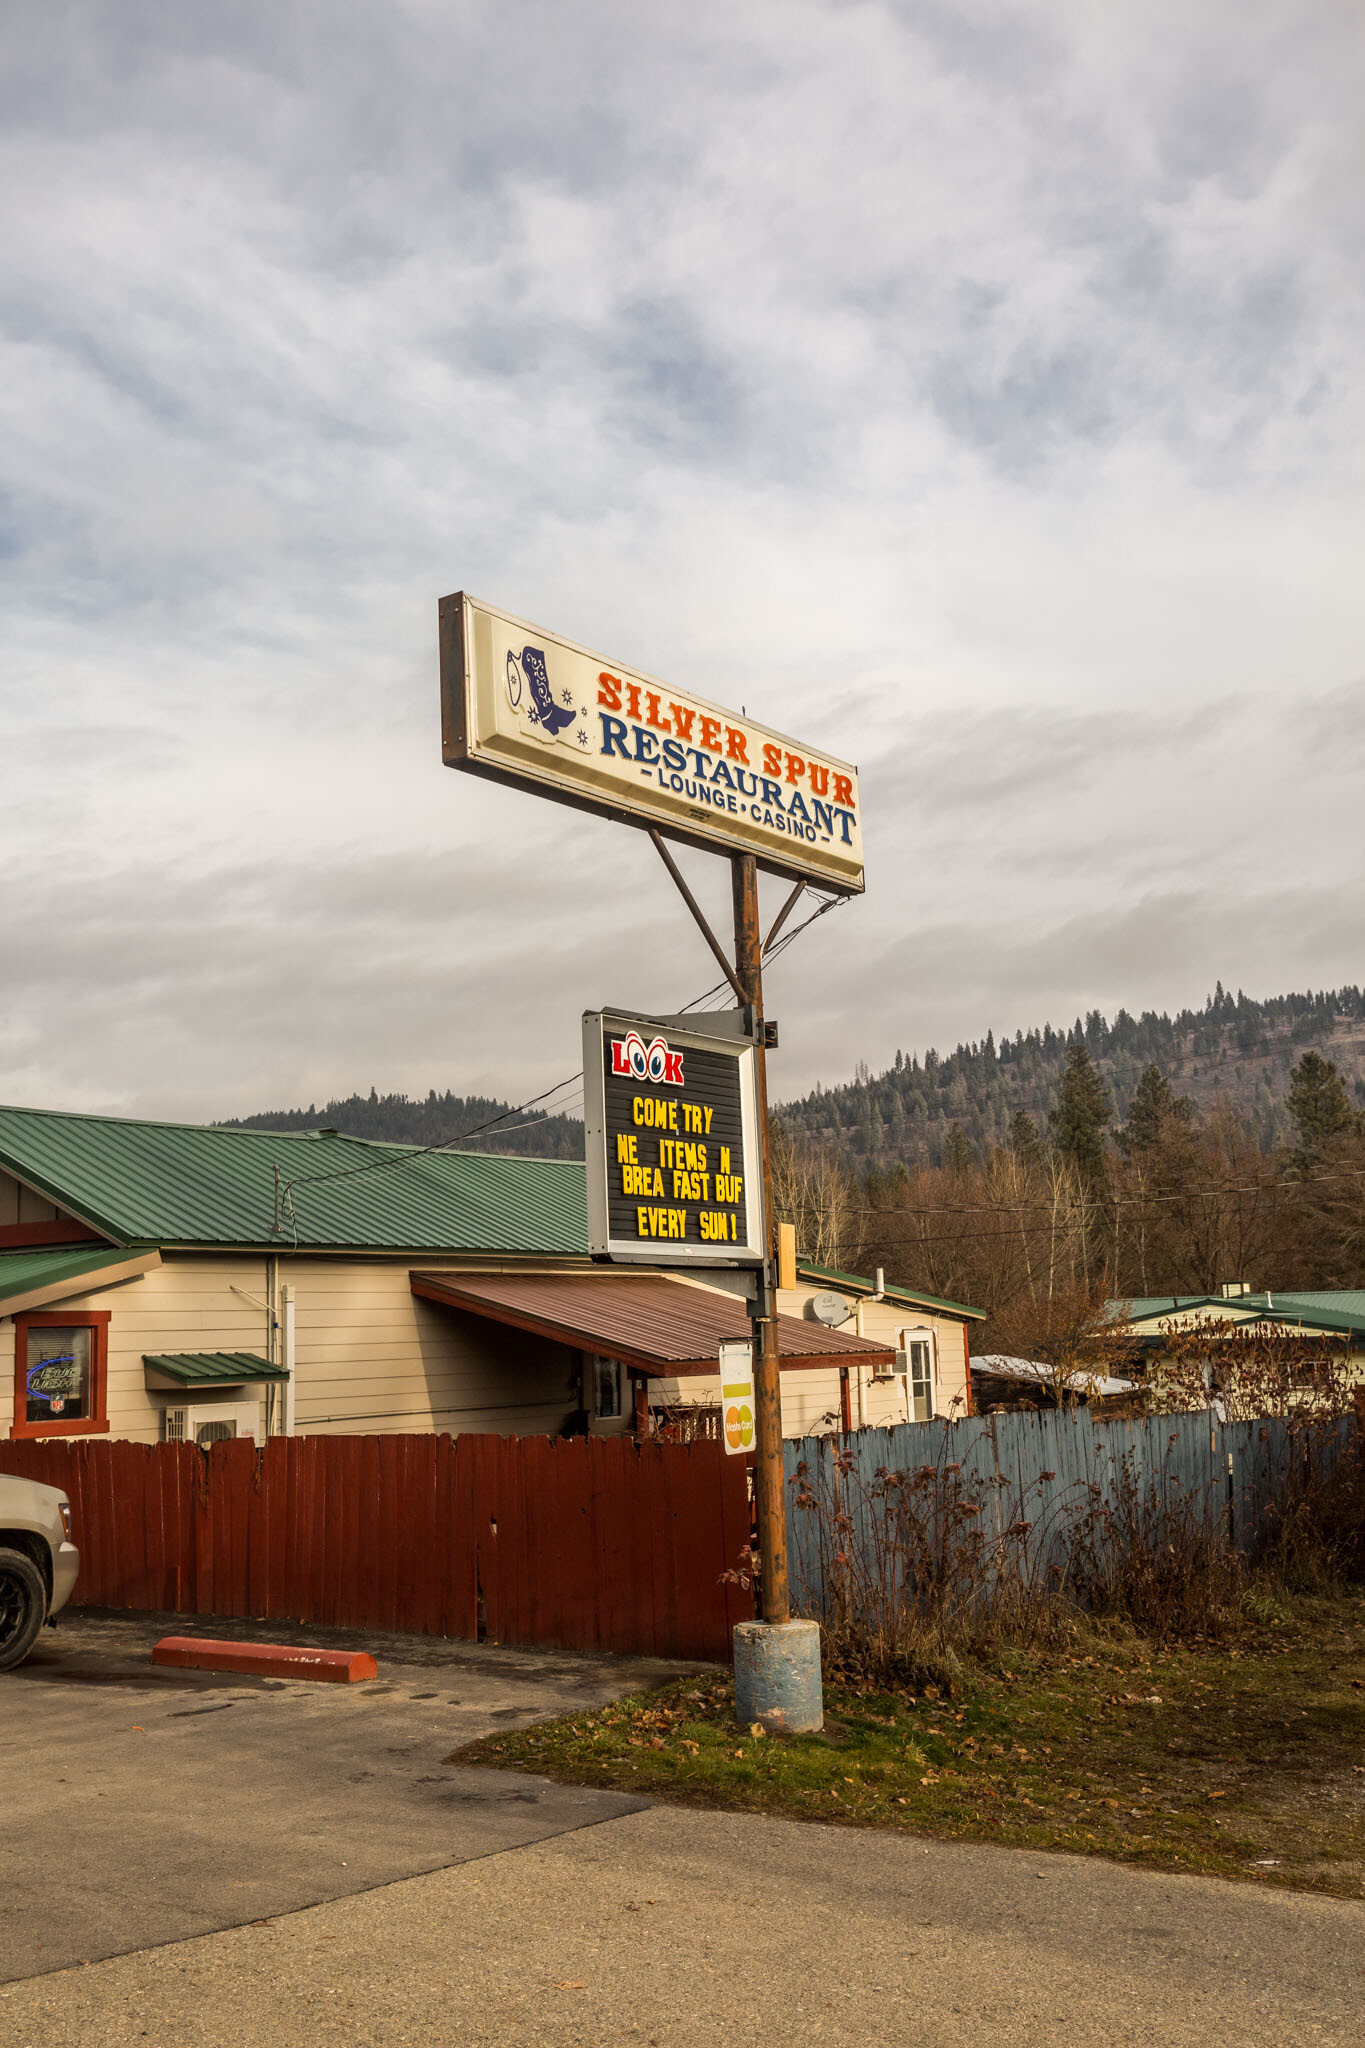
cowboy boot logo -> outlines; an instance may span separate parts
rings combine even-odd
[[[527,644],[519,657],[509,649],[506,659],[506,676],[509,701],[513,709],[526,718],[543,738],[554,739],[567,727],[574,724],[578,716],[578,709],[567,692],[565,705],[556,703],[551,688],[543,650]]]

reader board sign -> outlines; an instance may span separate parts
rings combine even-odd
[[[444,762],[633,824],[659,828],[694,844],[755,855],[767,870],[854,894],[865,887],[857,769],[826,753],[473,599],[458,592],[440,602],[440,632]]]
[[[585,1014],[583,1032],[589,1248],[595,1258],[659,1266],[746,1266],[764,1263],[761,1175],[753,1040],[678,1028],[672,1022],[613,1010]]]
[[[747,1341],[719,1345],[722,1432],[726,1454],[743,1455],[756,1448],[755,1400],[753,1382],[752,1343]]]

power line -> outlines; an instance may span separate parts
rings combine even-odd
[[[1098,1194],[1092,1197],[1095,1208],[1119,1207],[1132,1208],[1158,1204],[1266,1193],[1365,1178],[1365,1169],[1349,1169],[1337,1173],[1273,1178],[1258,1184],[1189,1189],[1161,1194]],[[1009,1214],[1024,1211],[1049,1211],[1055,1205],[1050,1197],[991,1203],[869,1206],[848,1212],[858,1216],[897,1215]]]
[[[869,1233],[865,1243],[882,1243],[910,1249],[921,1246],[952,1245],[977,1242],[1009,1242],[1028,1250],[1036,1257],[1047,1251],[1046,1232],[1034,1232],[1026,1244],[1018,1231],[1001,1230],[996,1231],[938,1232],[915,1234]],[[1259,1256],[1287,1255],[1296,1248],[1290,1244],[1266,1249]],[[1058,1233],[1059,1242],[1066,1242],[1071,1233],[1061,1228]]]
[[[777,958],[806,930],[821,917],[849,901],[848,897],[839,894],[820,901],[818,908],[789,932],[782,934],[765,956],[763,962],[764,967]],[[683,1005],[679,1014],[685,1014],[727,989],[729,984],[723,980],[688,1004]]]
[[[521,1122],[504,1126],[499,1131],[498,1136],[503,1137],[524,1129],[542,1128],[552,1118],[581,1118],[583,1107],[582,1098],[577,1098],[549,1112],[542,1112]]]
[[[811,914],[789,932],[782,935],[774,944],[766,956],[764,965],[778,957],[806,930],[815,922],[832,910],[842,907],[852,899],[845,895],[835,895],[822,900]]]
[[[298,1221],[293,1198],[295,1189],[411,1165],[420,1158],[452,1149],[472,1138],[505,1123],[506,1119],[547,1100],[583,1077],[581,1070],[521,1104],[510,1107],[499,1115],[451,1139],[411,1150],[398,1151],[385,1158],[329,1173],[281,1180],[276,1166],[275,1222],[272,1226],[272,1235],[284,1234],[280,1219],[281,1204],[287,1205],[292,1227],[293,1249],[298,1249]],[[528,1128],[554,1112],[543,1112],[542,1116],[509,1128],[514,1129]]]
[[[498,1115],[449,1139],[414,1149],[396,1152],[385,1158],[332,1172],[288,1179],[283,1185],[287,1190],[341,1180],[412,1164],[419,1158],[450,1149],[505,1122],[509,1118],[546,1101],[583,1077],[581,1070],[521,1104],[509,1107]]]
[[[297,1219],[293,1202],[294,1190],[412,1165],[421,1158],[455,1149],[473,1138],[507,1124],[508,1119],[544,1103],[583,1078],[582,1068],[548,1089],[451,1138],[333,1172],[281,1179],[276,1165],[276,1219],[271,1234],[283,1234],[279,1219],[281,1202],[288,1204],[297,1248]],[[828,898],[802,923],[780,937],[767,956],[770,960],[777,957],[820,917],[849,899],[841,895]],[[687,1014],[729,985],[723,981],[683,1006],[679,1014]],[[523,1124],[509,1126],[508,1131],[527,1128],[551,1115],[566,1111],[543,1111]]]

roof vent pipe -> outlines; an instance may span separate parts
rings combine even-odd
[[[885,1290],[884,1269],[879,1267],[875,1271],[875,1284],[874,1299],[880,1299],[884,1297]]]

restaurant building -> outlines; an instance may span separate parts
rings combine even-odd
[[[0,1432],[13,1437],[105,1435],[143,1441],[304,1432],[474,1431],[524,1434],[643,1432],[652,1413],[716,1400],[718,1345],[750,1335],[738,1273],[671,1274],[600,1266],[589,1258],[583,1164],[377,1144],[329,1133],[257,1132],[0,1107]],[[784,1430],[787,1434],[964,1410],[967,1384],[967,1326],[977,1312],[852,1275],[801,1267],[798,1286],[779,1295]]]

